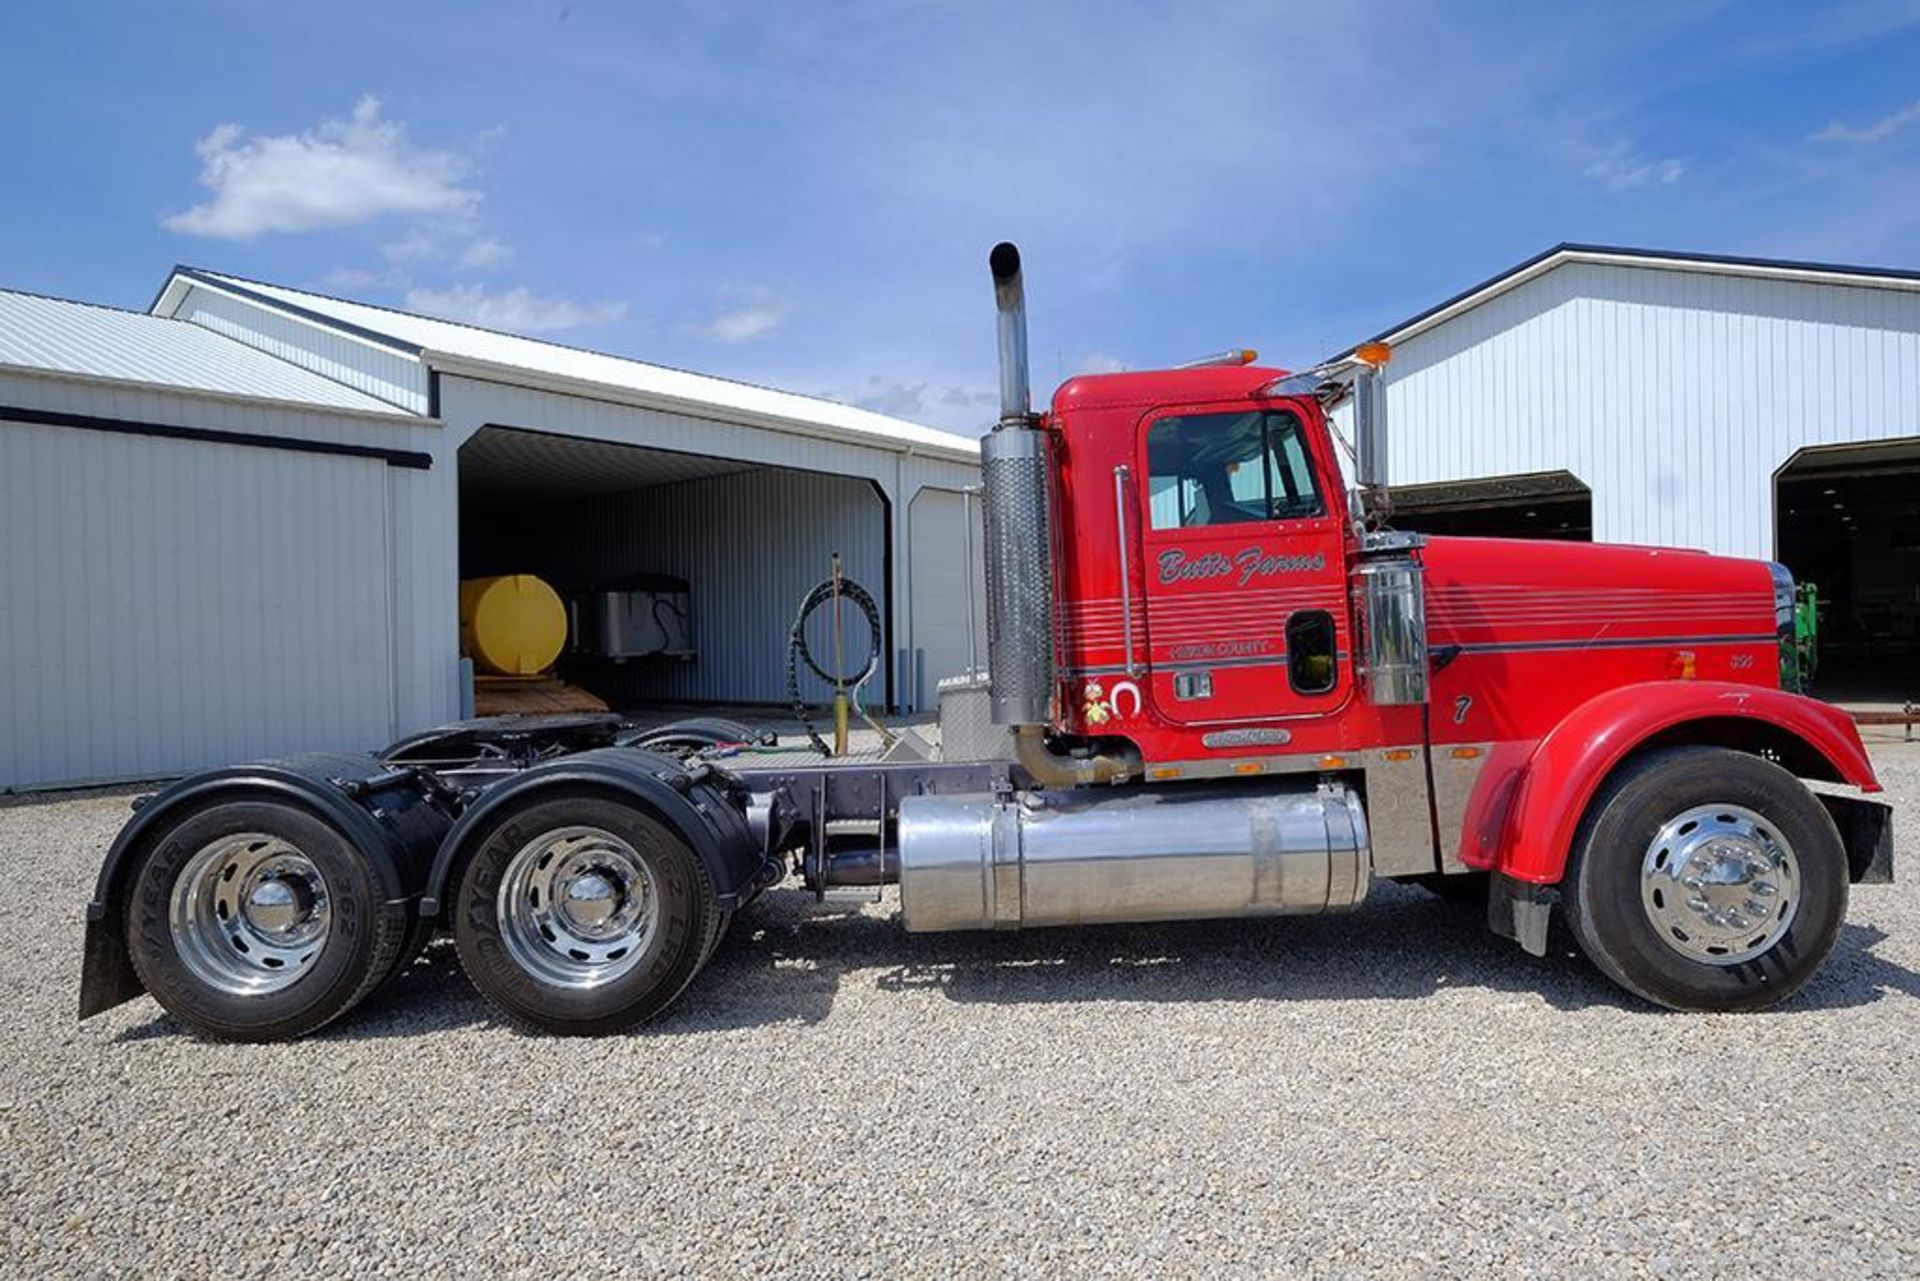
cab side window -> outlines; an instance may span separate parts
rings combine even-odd
[[[1173,529],[1322,516],[1326,507],[1316,482],[1297,417],[1287,412],[1252,411],[1248,412],[1173,416],[1156,421],[1148,431],[1149,495],[1152,529]]]

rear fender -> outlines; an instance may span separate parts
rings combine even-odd
[[[213,770],[181,780],[144,799],[108,849],[87,908],[79,1017],[85,1018],[137,996],[143,991],[127,955],[124,935],[125,897],[149,845],[187,815],[212,804],[238,800],[276,801],[301,808],[334,827],[367,859],[376,878],[383,907],[404,913],[425,882],[431,858],[452,820],[421,793],[405,771],[395,771],[366,755],[312,754]]]
[[[1605,692],[1578,707],[1540,742],[1502,800],[1506,812],[1490,867],[1519,881],[1552,885],[1562,878],[1575,833],[1588,805],[1610,773],[1630,754],[1647,748],[1689,743],[1770,752],[1798,776],[1851,784],[1868,793],[1881,790],[1851,717],[1834,706],[1781,690],[1722,682],[1665,681],[1624,686]]]
[[[675,759],[636,748],[615,747],[586,752],[535,766],[487,790],[447,833],[436,855],[419,908],[423,915],[443,914],[451,888],[468,856],[504,813],[548,794],[584,791],[619,797],[667,826],[689,845],[706,866],[723,911],[736,908],[767,866],[767,853],[753,837],[743,808],[729,796],[720,778],[701,766],[690,767]]]

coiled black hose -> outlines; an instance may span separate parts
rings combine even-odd
[[[829,672],[811,654],[806,637],[806,624],[814,611],[833,600],[836,592],[836,581],[830,577],[812,589],[803,600],[790,630],[787,663],[787,691],[797,718],[805,729],[810,742],[823,755],[832,756],[831,749],[818,733],[798,686],[801,663],[830,685],[847,688],[855,712],[860,710],[860,690],[879,668],[883,633],[881,614],[872,596],[854,580],[843,578],[838,579],[838,595],[854,603],[864,614],[869,627],[870,645],[865,665],[857,675]]]

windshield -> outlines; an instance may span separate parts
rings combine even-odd
[[[1293,414],[1281,410],[1165,417],[1153,424],[1148,433],[1149,485],[1151,521],[1154,530],[1305,518],[1324,514],[1325,509],[1306,450],[1300,422]]]

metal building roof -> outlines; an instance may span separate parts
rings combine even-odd
[[[653,406],[853,440],[894,450],[971,461],[979,451],[973,439],[826,399],[650,364],[636,360],[184,266],[178,267],[154,303],[155,313],[170,314],[192,283],[223,290],[380,344],[418,353],[432,368],[587,394],[609,392]]]
[[[408,417],[388,403],[195,325],[142,313],[12,291],[0,291],[0,370],[14,370],[108,381],[149,384],[227,397],[280,402],[383,417]]]
[[[1401,343],[1563,265],[1580,262],[1671,271],[1686,271],[1818,284],[1915,291],[1920,291],[1920,271],[1752,257],[1691,253],[1563,242],[1399,323],[1364,341]],[[1351,354],[1357,348],[1347,348],[1336,360]]]

